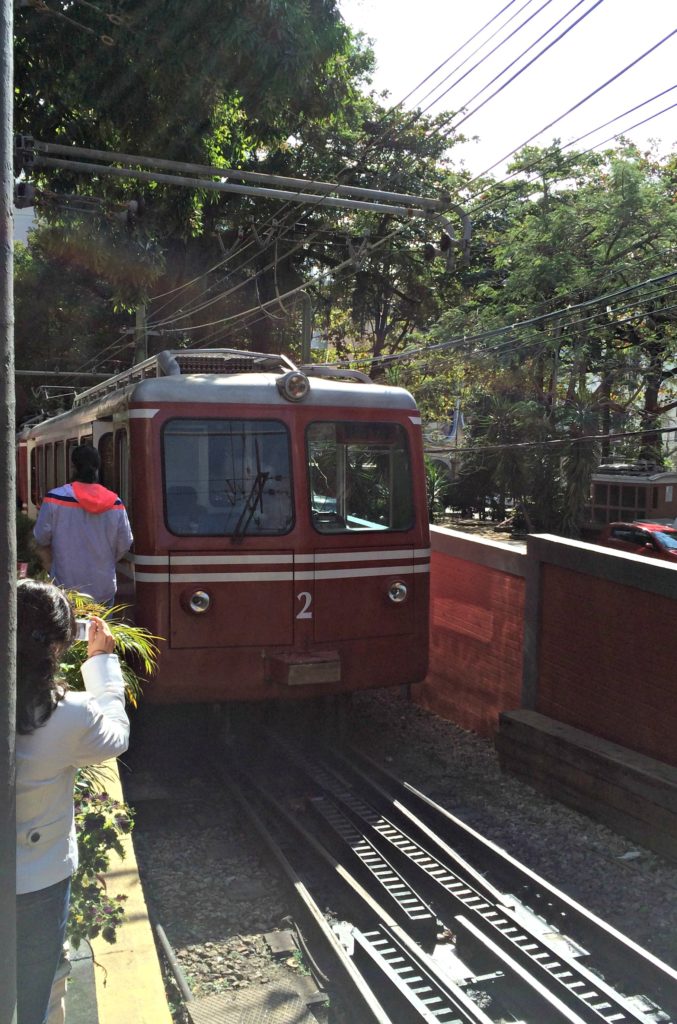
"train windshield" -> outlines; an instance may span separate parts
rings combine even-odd
[[[401,425],[392,423],[358,423],[354,422],[317,422],[310,425],[307,432],[307,441],[313,526],[321,533],[335,533],[361,531],[400,531],[413,527],[414,517],[411,472],[406,432]]]
[[[235,540],[244,535],[272,535],[288,533],[293,523],[293,511],[288,430],[282,423],[271,420],[175,419],[166,424],[163,434],[163,451],[166,519],[169,530],[177,535],[230,536]]]

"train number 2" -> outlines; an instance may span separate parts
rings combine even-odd
[[[310,610],[312,602],[312,596],[310,592],[300,592],[297,596],[297,600],[302,601],[303,603],[301,609],[296,616],[297,619],[312,619],[313,615],[312,611]]]

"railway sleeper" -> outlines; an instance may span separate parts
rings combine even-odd
[[[321,829],[323,840],[334,855],[340,860],[350,860],[351,867],[362,883],[402,927],[426,948],[433,948],[437,933],[437,919],[430,908],[402,877],[400,873],[366,842],[359,842],[359,834],[350,821],[331,802],[321,798],[313,798],[308,805],[314,819]],[[365,848],[370,852],[365,857]]]
[[[366,933],[354,931],[354,961],[386,1010],[398,1024],[490,1024],[490,1020],[484,1013],[460,988],[438,978],[417,956],[415,952],[401,945],[384,925]]]

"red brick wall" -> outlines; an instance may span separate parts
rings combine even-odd
[[[541,579],[539,672],[536,709],[543,714],[672,765],[677,765],[677,648],[676,603],[673,598],[543,562]]]
[[[521,707],[522,653],[525,581],[522,577],[472,561],[433,550],[431,568],[430,665],[426,681],[412,688],[412,697],[417,703],[462,727],[491,737],[497,729],[499,711]]]

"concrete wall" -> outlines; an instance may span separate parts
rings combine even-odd
[[[498,730],[498,713],[527,707],[554,719],[668,763],[677,766],[677,565],[547,535],[529,537],[526,550],[435,527],[430,530],[432,547],[430,672],[424,683],[412,688],[413,699],[428,709],[482,735],[491,736]]]
[[[528,539],[528,560],[536,567],[530,578],[534,590],[529,603],[530,621],[524,623],[533,640],[525,650],[523,706],[643,754],[677,767],[677,565],[554,537],[538,536]]]
[[[425,682],[411,688],[413,699],[435,713],[481,735],[491,736],[497,727],[499,711],[520,706],[522,684],[523,638],[526,556],[514,547],[504,543],[482,540],[457,531],[431,527],[431,587],[430,670]]]

